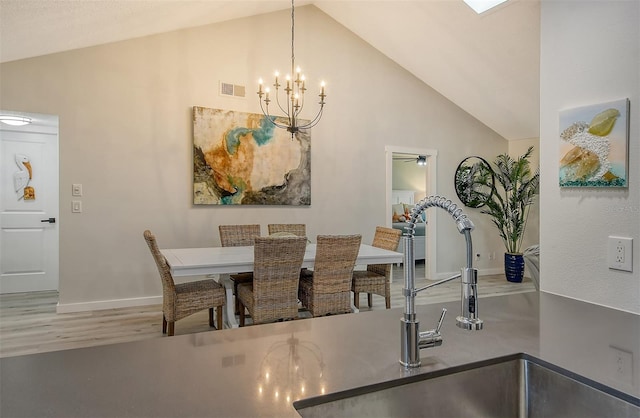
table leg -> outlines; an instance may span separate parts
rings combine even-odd
[[[355,307],[354,303],[353,302],[352,300],[351,303],[351,309],[352,313],[359,313],[359,309]]]
[[[225,288],[226,299],[225,304],[225,308],[223,312],[223,317],[224,323],[227,328],[238,328],[239,325],[236,319],[234,307],[233,282],[228,274],[221,274],[219,281]]]

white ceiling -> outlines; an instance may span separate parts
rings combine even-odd
[[[420,79],[508,140],[539,137],[539,0],[512,0],[479,16],[460,0],[341,0],[307,1],[297,0],[296,7],[313,4]],[[0,0],[0,62],[5,62],[227,20],[291,8],[287,0],[224,1],[220,0]]]

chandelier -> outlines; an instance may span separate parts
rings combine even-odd
[[[286,75],[286,87],[283,88],[284,93],[282,102],[280,99],[280,90],[279,73],[275,71],[274,93],[277,106],[284,115],[285,123],[281,122],[274,116],[270,114],[269,105],[271,103],[269,87],[263,89],[263,80],[259,79],[259,89],[257,93],[259,97],[260,105],[262,112],[269,121],[278,128],[285,129],[293,135],[302,129],[309,129],[316,125],[319,121],[322,115],[326,95],[324,80],[321,84],[319,98],[320,109],[314,118],[310,121],[304,120],[300,120],[299,116],[304,106],[304,99],[306,88],[305,81],[305,77],[301,72],[300,67],[295,67],[295,54],[294,50],[295,30],[295,17],[294,0],[291,1],[291,73]]]

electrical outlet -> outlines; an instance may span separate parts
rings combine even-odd
[[[608,260],[608,265],[610,269],[622,270],[632,272],[632,242],[633,242],[632,238],[611,236],[609,237]]]
[[[611,373],[614,380],[631,385],[633,384],[633,353],[629,351],[610,345],[612,356],[611,365]]]

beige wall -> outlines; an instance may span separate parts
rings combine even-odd
[[[640,96],[640,2],[599,0],[577,2],[556,0],[541,2],[541,118],[540,153],[542,178],[541,191],[541,290],[633,312],[640,313],[640,189],[640,122],[639,118]],[[624,189],[560,188],[558,184],[559,139],[558,114],[560,110],[614,100],[630,98],[629,187]],[[632,273],[607,269],[607,242],[610,235],[634,238]]]
[[[540,161],[540,142],[539,138],[528,138],[530,139],[512,140],[508,142],[508,151],[509,155],[513,158],[517,158],[522,155],[527,151],[530,146],[534,147],[530,160],[532,171],[539,167]]]
[[[324,118],[312,131],[312,202],[310,207],[196,207],[191,204],[192,140],[191,109],[193,105],[257,112],[256,81],[261,76],[267,79],[274,69],[284,72],[289,60],[289,13],[281,12],[105,45],[2,64],[0,79],[2,108],[57,115],[60,119],[60,304],[65,305],[105,301],[131,303],[161,295],[160,281],[141,234],[147,227],[157,234],[161,248],[219,246],[218,224],[260,222],[264,233],[269,222],[306,222],[311,239],[321,233],[362,233],[364,242],[371,242],[376,225],[385,225],[385,145],[438,149],[438,194],[453,197],[453,170],[466,155],[478,154],[490,157],[508,149],[506,141],[314,7],[297,8],[296,58],[306,72],[311,86],[321,78],[327,80],[327,105]],[[439,246],[438,271],[457,271],[464,262],[464,241],[443,210],[438,225]],[[219,80],[247,85],[247,99],[223,98],[216,93]],[[70,214],[71,183],[83,183],[83,214]],[[485,233],[480,227],[474,237],[475,242],[501,248],[495,232]]]

